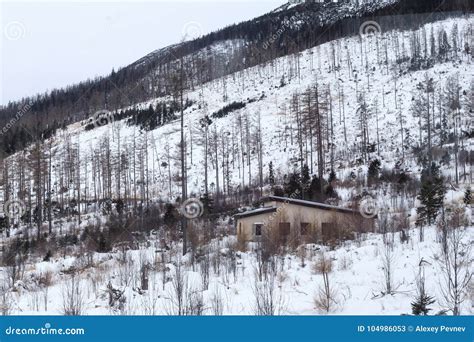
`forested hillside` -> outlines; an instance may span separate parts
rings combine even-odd
[[[0,109],[1,143],[0,218],[3,276],[0,295],[2,313],[219,315],[224,314],[473,314],[472,249],[474,235],[472,220],[474,81],[474,45],[472,3],[468,1],[399,1],[290,2],[264,16],[156,51],[111,75],[12,103]],[[271,194],[351,208],[377,221],[375,233],[343,232],[329,242],[316,235],[296,237],[286,244],[247,243],[237,239],[233,215],[259,207],[258,199]]]

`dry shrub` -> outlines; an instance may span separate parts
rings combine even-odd
[[[339,270],[343,271],[347,270],[351,267],[353,263],[350,257],[346,256],[341,257],[341,258],[338,265],[339,266]]]
[[[281,314],[285,310],[286,306],[285,300],[281,291],[276,284],[275,280],[276,280],[275,274],[270,273],[265,281],[259,281],[257,273],[255,275],[253,288],[254,298],[254,311],[255,315],[260,316],[272,316]]]
[[[278,273],[278,275],[277,279],[279,284],[282,284],[286,282],[289,278],[288,274],[286,272],[282,271]]]
[[[317,272],[323,276],[323,285],[319,287],[316,293],[314,298],[314,302],[315,306],[319,312],[323,313],[327,313],[331,312],[335,310],[338,304],[337,299],[337,290],[331,285],[329,275],[333,268],[332,259],[327,258],[323,253],[320,258],[313,267],[314,271]]]
[[[326,257],[323,253],[313,265],[313,273],[317,275],[320,274],[331,273],[333,268],[333,263],[331,259]]]
[[[74,273],[63,287],[62,291],[63,307],[62,314],[66,316],[78,316],[82,314],[84,307],[84,295],[82,286],[80,281]]]
[[[224,312],[224,300],[220,290],[218,286],[216,286],[214,291],[210,298],[211,304],[211,311],[214,316],[222,316]]]
[[[0,313],[2,316],[6,316],[11,315],[12,311],[13,311],[13,299],[9,290],[6,286],[0,286]]]
[[[306,247],[305,245],[301,245],[297,250],[297,255],[300,260],[300,265],[302,268],[306,267],[306,263],[307,253]]]
[[[38,284],[43,287],[50,287],[54,284],[53,279],[53,272],[49,270],[46,271],[41,273],[40,272],[38,279]]]

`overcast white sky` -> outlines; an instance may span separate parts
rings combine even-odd
[[[154,50],[180,41],[186,28],[193,34],[197,29],[204,34],[237,22],[243,21],[265,13],[283,4],[286,0],[238,0],[228,1],[224,0],[138,1],[68,1],[28,2],[0,0],[0,26],[1,30],[0,49],[0,104],[75,83],[96,76],[108,74],[112,69],[128,65]]]

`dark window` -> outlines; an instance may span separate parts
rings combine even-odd
[[[280,236],[288,236],[290,233],[290,223],[288,222],[281,222],[283,223],[279,223],[279,232]]]
[[[303,236],[309,235],[308,234],[310,230],[310,224],[306,222],[301,222],[300,225],[301,229],[300,234]]]
[[[337,234],[336,235],[336,231],[334,223],[322,223],[322,235],[323,241],[327,241],[335,238]]]
[[[261,224],[255,224],[255,236],[261,236],[262,234],[262,229],[263,225]]]

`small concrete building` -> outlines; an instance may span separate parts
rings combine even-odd
[[[274,236],[283,241],[291,240],[312,242],[327,243],[333,240],[355,238],[355,233],[370,232],[375,229],[375,220],[361,215],[359,211],[310,201],[273,196],[260,199],[261,207],[257,209],[241,213],[234,216],[238,240],[243,241],[260,241],[263,235]]]

